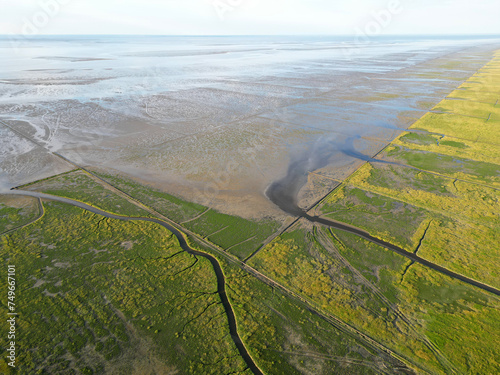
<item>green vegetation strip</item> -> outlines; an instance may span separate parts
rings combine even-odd
[[[52,197],[48,195],[33,193],[35,196],[46,199],[57,200],[68,203],[96,214],[109,218],[127,221],[145,221],[159,224],[171,232],[177,239],[181,248],[189,254],[202,257],[208,260],[211,264],[217,277],[217,292],[225,311],[228,320],[230,336],[244,361],[253,374],[263,374],[257,366],[252,359],[238,334],[234,313],[226,294],[225,278],[219,263],[214,257],[206,253],[192,249],[187,243],[182,233],[167,223],[161,220],[153,218],[134,218],[116,215],[101,210],[83,203],[77,201],[73,201],[64,198]]]
[[[91,204],[106,211],[128,216],[151,216],[148,212],[111,191],[104,184],[108,184],[146,206],[151,208],[185,228],[205,238],[214,244],[226,250],[240,259],[244,259],[263,244],[265,240],[280,228],[280,223],[269,219],[257,221],[244,219],[237,216],[224,214],[195,203],[185,201],[169,194],[159,191],[152,187],[142,185],[125,177],[91,170],[86,171],[79,170],[30,184],[29,189],[72,199]]]
[[[499,315],[498,290],[499,270],[491,265],[500,263],[499,181],[498,102],[500,95],[500,76],[492,74],[488,69],[500,65],[500,53],[494,59],[450,96],[462,99],[443,101],[430,113],[417,122],[376,157],[387,163],[366,163],[314,209],[316,213],[305,214],[301,220],[278,237],[249,260],[249,265],[313,303],[320,310],[338,317],[430,373],[499,373],[500,367],[495,354],[498,350]],[[303,219],[323,225],[312,226]],[[458,280],[467,278],[468,285]],[[327,229],[335,219],[334,228]],[[415,262],[424,259],[423,265]]]
[[[451,95],[458,96],[470,92],[465,100],[445,100],[436,107],[447,110],[447,114],[428,114],[411,126],[420,132],[405,132],[377,157],[397,164],[368,163],[363,166],[344,183],[342,187],[323,201],[318,210],[328,218],[334,218],[359,227],[376,237],[395,244],[411,252],[418,248],[419,256],[462,275],[491,285],[496,288],[500,287],[500,271],[490,266],[500,262],[500,248],[497,243],[500,233],[499,206],[500,170],[499,143],[494,144],[497,126],[490,120],[480,120],[462,115],[479,116],[479,111],[498,113],[496,104],[483,105],[482,95],[487,91],[484,101],[492,100],[492,96],[500,82],[500,76],[490,73],[486,67],[500,66],[500,59],[497,57]],[[500,90],[496,90],[494,103],[500,98]],[[484,139],[471,136],[475,133],[484,135]],[[438,129],[432,126],[447,127]],[[484,114],[478,117],[490,117]]]
[[[244,372],[246,366],[231,338],[225,313],[217,292],[217,282],[209,261],[186,253],[181,249],[176,237],[154,223],[142,222],[127,222],[101,217],[61,203],[50,203],[43,218],[36,223],[1,238],[0,254],[5,263],[14,264],[19,275],[17,300],[19,314],[18,363],[23,373],[31,374],[78,373],[127,373],[134,368],[155,373],[163,370],[218,374],[236,370]],[[2,371],[7,374],[8,368],[2,357]],[[214,337],[214,341],[207,342],[207,336]],[[7,308],[2,301],[2,310]],[[2,291],[6,288],[2,280]]]
[[[49,373],[78,371],[82,373],[129,373],[128,368],[181,370],[194,374],[218,374],[232,371],[245,372],[234,356],[225,356],[218,345],[225,345],[228,335],[215,346],[206,337],[215,337],[227,329],[214,296],[214,278],[200,277],[200,271],[207,272],[206,263],[182,253],[170,233],[165,234],[152,223],[124,222],[96,217],[58,203],[50,203],[43,221],[3,238],[1,253],[10,262],[23,263],[23,273],[37,274],[36,279],[23,281],[34,286],[25,289],[35,294],[31,299],[36,302],[31,307],[38,311],[23,329],[24,348],[37,347],[36,351],[21,351],[20,358],[24,359],[29,352],[30,372]],[[267,370],[277,374],[295,374],[322,369],[331,373],[379,373],[380,360],[384,353],[371,353],[318,318],[278,294],[220,258],[219,262],[228,270],[228,286],[239,327],[245,332],[244,340],[252,344],[252,353]],[[402,365],[386,356],[385,373],[397,372]],[[50,327],[36,322],[45,316],[51,310],[54,323]],[[29,245],[24,244],[22,238],[29,239]],[[99,328],[94,328],[96,314]],[[44,342],[41,337],[49,337],[50,341]],[[109,334],[108,323],[114,327]],[[66,325],[70,330],[57,328]],[[147,337],[154,337],[155,345]],[[92,206],[84,208],[96,211]],[[27,246],[21,252],[19,246]],[[48,354],[54,347],[59,349]],[[76,267],[82,272],[74,273]]]

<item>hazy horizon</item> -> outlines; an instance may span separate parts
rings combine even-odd
[[[187,0],[183,2],[148,0],[105,1],[90,0],[83,2],[68,0],[27,0],[14,3],[0,0],[3,9],[0,15],[0,34],[39,35],[256,35],[399,35],[495,35],[500,33],[497,17],[500,12],[500,2],[487,0],[474,4],[465,0],[451,1],[360,0],[334,3],[323,0],[308,1],[300,0],[276,0],[269,2],[258,0]]]

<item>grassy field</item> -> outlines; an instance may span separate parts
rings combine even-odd
[[[448,98],[443,101],[433,108],[435,113],[428,113],[410,127],[423,132],[422,134],[403,133],[393,144],[416,150],[427,151],[434,154],[447,155],[471,162],[483,162],[491,165],[483,168],[480,172],[486,172],[494,168],[497,178],[500,159],[498,150],[500,139],[497,129],[500,122],[500,107],[499,103],[500,95],[500,59],[498,53],[495,58],[456,90],[449,94]],[[495,168],[491,164],[496,164]]]
[[[205,238],[241,259],[245,258],[255,250],[272,234],[278,230],[281,224],[271,220],[254,221],[235,216],[224,214],[200,205],[186,201],[120,176],[95,172],[113,185],[174,221]]]
[[[218,257],[225,271],[229,297],[234,308],[240,332],[252,356],[257,362],[264,373],[289,375],[290,374],[375,374],[383,371],[390,374],[398,372],[401,362],[370,346],[349,334],[345,333],[310,311],[303,302],[284,293],[279,289],[271,287],[228,262],[224,258]]]
[[[500,107],[496,107],[494,102],[493,104],[489,103],[478,102],[471,100],[451,100],[447,99],[442,101],[433,109],[434,111],[451,113],[467,117],[473,117],[487,121],[490,115],[495,116],[500,115]]]
[[[352,185],[344,185],[337,190],[336,194],[330,196],[321,207],[321,211],[322,215],[366,230],[380,238],[396,244],[409,251],[414,251],[418,243],[416,236],[420,227],[426,223],[426,211],[401,201],[396,201],[385,196],[361,189]]]
[[[77,170],[59,175],[32,183],[24,187],[18,187],[21,189],[36,191],[77,200],[94,206],[106,211],[126,216],[142,217],[149,216],[149,213],[117,195],[105,188],[88,174],[81,170]]]
[[[382,292],[395,297],[398,309],[414,323],[413,327],[430,340],[457,370],[463,373],[489,374],[497,373],[500,368],[500,364],[495,353],[499,351],[500,314],[498,298],[475,288],[454,280],[417,264],[410,265],[409,261],[376,245],[370,244],[351,235],[338,231],[332,231],[345,246],[339,246],[342,255],[365,274],[367,278],[372,277]],[[406,265],[401,273],[401,262]]]
[[[251,260],[251,265],[270,277],[313,302],[318,309],[339,318],[372,337],[406,358],[417,368],[434,373],[449,373],[455,369],[468,373],[495,373],[500,367],[496,361],[483,361],[484,356],[494,358],[495,352],[500,349],[497,334],[487,337],[487,330],[499,327],[500,304],[497,298],[417,265],[411,265],[405,258],[352,235],[338,231],[321,228],[313,232],[296,227],[274,241]],[[475,329],[475,334],[469,342],[462,344]]]
[[[340,255],[337,240],[324,233],[317,232],[314,234],[303,228],[296,226],[275,240],[250,261],[250,265],[300,295],[311,301],[317,309],[340,319],[380,342],[390,347],[418,367],[434,371],[442,371],[443,369],[437,360],[410,326],[396,315],[391,303],[384,294],[373,288],[373,284],[365,278],[359,276],[359,272],[345,262]],[[401,273],[404,265],[401,260],[399,267]]]
[[[102,172],[97,174],[117,188],[130,195],[140,202],[205,238],[241,259],[245,258],[258,248],[267,238],[279,229],[280,223],[270,220],[255,221],[224,214],[200,205],[186,201],[123,177]],[[151,216],[148,212],[135,205],[104,187],[103,184],[82,170],[76,170],[36,182],[20,188],[37,191],[78,200],[110,212],[128,216],[141,217]]]
[[[34,198],[23,198],[7,196],[0,196],[0,235],[6,232],[29,223],[36,219],[41,214],[37,200]]]
[[[203,258],[196,258],[182,251],[172,234],[156,224],[140,222],[125,222],[104,218],[61,203],[45,203],[46,213],[40,221],[1,238],[1,255],[5,262],[16,265],[18,277],[17,311],[20,315],[18,330],[18,361],[25,373],[123,374],[141,370],[145,373],[169,374],[179,370],[185,373],[216,374],[245,370],[245,365],[228,333],[227,320],[216,291],[216,279],[210,263]],[[6,280],[2,279],[1,290],[6,291]],[[2,371],[6,371],[6,365],[2,357]],[[7,308],[2,300],[2,311]]]
[[[175,237],[161,226],[144,222],[126,222],[105,218],[62,203],[45,203],[45,214],[39,221],[0,238],[0,254],[6,263],[15,265],[18,276],[17,295],[19,319],[17,360],[23,373],[44,374],[173,374],[200,374],[249,373],[228,334],[227,319],[216,292],[216,280],[210,263],[203,258],[191,256],[181,250]],[[252,356],[263,369],[274,374],[347,374],[356,373],[377,374],[382,368],[388,374],[401,365],[398,361],[342,332],[306,309],[303,305],[256,279],[219,257],[226,275],[227,290],[237,318],[239,332]],[[0,369],[3,373],[13,373],[2,358]],[[0,289],[6,291],[7,284],[2,279]],[[6,337],[4,324],[1,333],[2,340]]]
[[[390,145],[380,157],[391,162],[401,163],[416,168],[454,178],[466,180],[471,182],[489,185],[496,188],[500,187],[500,164],[473,160],[462,157],[449,155],[441,153],[436,153],[424,150],[413,149],[406,146]]]
[[[280,225],[274,221],[268,220],[256,221],[248,220],[235,216],[226,215],[212,210],[211,209],[197,219],[184,224],[185,227],[205,237],[211,242],[216,244],[225,249],[239,258],[244,259],[260,246],[264,240],[279,229]]]
[[[421,151],[450,156],[459,160],[465,160],[488,163],[492,164],[500,165],[500,157],[498,153],[498,147],[487,143],[474,142],[469,140],[425,132],[421,133],[408,132],[403,135],[393,142],[393,145],[417,151]]]
[[[500,286],[498,270],[490,265],[500,262],[500,253],[497,240],[500,236],[497,198],[500,194],[497,190],[451,179],[446,179],[400,166],[375,164],[367,164],[351,177],[346,184],[326,199],[318,209],[324,215],[363,228],[373,235],[398,245],[412,252],[418,248],[418,255],[455,271],[495,286]]]

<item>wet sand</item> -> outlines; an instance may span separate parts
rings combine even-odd
[[[125,40],[118,38],[97,37],[71,41],[54,38],[27,43],[22,57],[10,51],[3,62],[0,77],[0,120],[36,141],[41,147],[31,145],[0,123],[4,146],[0,154],[3,185],[14,186],[72,168],[49,153],[56,152],[78,164],[122,173],[181,197],[214,207],[224,212],[255,218],[284,214],[265,197],[270,187],[303,210],[355,170],[367,157],[372,156],[489,60],[498,43],[492,40],[381,40],[349,57],[341,51],[350,41],[316,39],[244,38],[157,38]],[[0,47],[7,48],[8,42],[0,40]]]

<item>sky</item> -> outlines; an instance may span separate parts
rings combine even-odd
[[[333,35],[456,34],[500,34],[500,0],[382,0],[0,0],[0,34],[42,35],[47,34],[142,34],[165,35],[295,35],[309,34]]]

